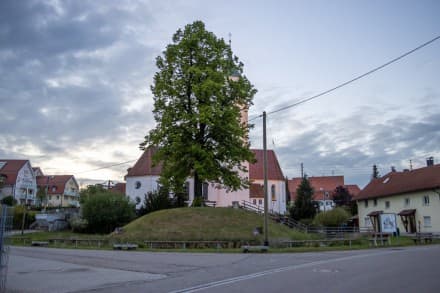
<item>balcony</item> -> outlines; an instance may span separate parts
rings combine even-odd
[[[72,206],[79,207],[79,201],[73,200],[69,200],[71,201],[68,201],[69,206]]]
[[[77,197],[79,196],[79,192],[75,190],[76,191],[66,190],[64,193],[64,195],[69,196],[73,196]]]

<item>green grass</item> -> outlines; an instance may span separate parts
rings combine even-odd
[[[254,236],[253,232],[256,227],[262,227],[264,224],[264,218],[260,215],[242,210],[230,208],[179,208],[177,209],[161,210],[141,217],[123,227],[123,233],[118,235],[114,234],[110,238],[119,239],[125,239],[159,241],[232,241],[245,240],[243,241],[256,240],[261,241],[264,235]],[[293,240],[310,239],[314,236],[290,229],[284,225],[269,221],[269,238],[279,240]]]
[[[46,241],[50,239],[95,239],[108,240],[98,248],[95,242],[82,242],[74,244],[69,241],[65,243],[59,242],[50,244],[50,247],[67,248],[98,249],[112,249],[112,243],[123,242],[131,242],[139,244],[139,251],[166,251],[189,252],[242,252],[239,248],[216,249],[212,248],[172,249],[150,249],[143,241],[234,241],[241,242],[245,241],[261,243],[264,235],[253,236],[254,227],[263,227],[264,216],[242,210],[227,208],[179,208],[159,211],[146,215],[135,220],[124,227],[122,234],[111,234],[107,235],[75,233],[67,231],[59,232],[40,232],[10,237],[8,243],[14,245],[30,245],[32,241]],[[269,220],[269,241],[272,246],[269,252],[278,253],[313,252],[337,250],[351,250],[372,248],[369,243],[367,234],[352,242],[352,246],[337,244],[321,247],[319,243],[313,245],[288,248],[279,248],[273,247],[278,241],[291,240],[322,239],[320,235],[302,233],[288,228],[283,225]],[[391,247],[397,247],[415,245],[411,237],[391,237]],[[432,243],[440,243],[438,239]]]

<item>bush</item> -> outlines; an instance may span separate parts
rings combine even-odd
[[[346,222],[350,217],[350,214],[344,209],[339,207],[332,210],[324,212],[322,212],[316,215],[313,221],[313,224],[318,226],[337,227]]]
[[[26,207],[19,205],[21,206],[16,206],[14,207],[13,220],[13,229],[18,229],[19,231],[22,227],[23,219],[23,213],[26,212],[25,218],[24,229],[29,229],[29,227],[34,221],[35,223],[35,218],[36,212],[34,211],[28,211]]]
[[[87,228],[88,224],[87,220],[78,217],[74,217],[69,220],[69,223],[73,232],[83,233],[87,231]]]
[[[14,206],[17,202],[12,195],[4,197],[1,201],[1,204],[4,204],[10,206]]]
[[[87,220],[87,231],[93,233],[110,233],[117,227],[123,226],[132,220],[135,216],[135,206],[130,202],[128,198],[122,195],[113,193],[105,190],[102,190],[86,197],[82,206],[83,219]]]
[[[197,197],[192,201],[192,205],[190,206],[195,207],[200,207],[204,206],[204,201],[202,197]]]
[[[168,191],[163,188],[158,191],[150,192],[149,193],[145,195],[143,204],[142,205],[138,212],[140,216],[156,211],[166,209],[173,208],[173,204],[168,192]]]

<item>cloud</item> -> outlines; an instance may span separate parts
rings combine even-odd
[[[112,1],[104,3],[93,1],[0,1],[0,73],[3,77],[0,81],[0,114],[2,121],[0,132],[0,156],[12,157],[36,156],[43,158],[69,155],[73,150],[92,145],[94,141],[99,140],[117,147],[117,141],[124,147],[131,143],[135,152],[144,135],[152,125],[152,119],[147,110],[152,103],[149,87],[155,67],[154,59],[158,51],[138,36],[149,37],[145,33],[155,21],[148,4],[129,1]],[[127,130],[138,132],[128,136]]]
[[[306,173],[311,176],[345,175],[346,183],[358,182],[362,185],[366,184],[370,177],[373,164],[377,164],[382,174],[388,173],[392,165],[399,169],[409,168],[410,160],[415,168],[424,166],[426,156],[440,156],[440,125],[436,122],[440,120],[440,110],[438,105],[432,104],[427,115],[423,117],[393,113],[389,114],[392,117],[388,120],[380,108],[375,109],[370,107],[362,108],[348,116],[331,121],[321,121],[315,117],[309,117],[307,125],[302,121],[293,118],[288,121],[289,125],[295,125],[290,133],[286,133],[286,123],[275,123],[280,129],[268,135],[283,143],[276,143],[275,147],[284,172],[289,177],[300,177],[300,164],[304,163]]]

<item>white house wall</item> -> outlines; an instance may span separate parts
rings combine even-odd
[[[19,171],[17,175],[16,183],[14,189],[14,198],[19,202],[24,202],[26,198],[28,203],[32,204],[35,202],[37,186],[36,182],[36,178],[29,162],[26,163]]]
[[[286,214],[286,190],[285,181],[275,180],[268,180],[268,210],[277,213],[282,214]],[[271,191],[271,186],[275,184],[275,201],[272,200]],[[256,204],[264,209],[264,198],[261,198],[262,205],[259,202],[260,198],[256,199]],[[262,185],[264,184],[264,180],[253,180],[253,183]]]
[[[417,231],[419,231],[419,221],[420,223],[420,228],[422,232],[440,232],[440,195],[433,191],[424,191],[420,192],[410,193],[387,197],[377,198],[377,205],[374,207],[374,199],[368,199],[368,207],[365,207],[365,200],[360,200],[357,202],[358,206],[359,222],[360,227],[369,227],[368,216],[369,213],[375,211],[383,211],[383,213],[392,213],[396,214],[397,222],[400,232],[405,232],[405,229],[401,219],[397,214],[403,210],[412,209],[416,209],[415,218]],[[431,226],[425,226],[424,221],[424,217],[430,217],[431,221]],[[429,205],[424,205],[424,197],[429,195]],[[407,198],[411,199],[408,205],[405,204],[405,199]],[[389,200],[389,208],[386,209],[385,202]]]
[[[131,201],[136,202],[136,198],[139,197],[143,203],[145,195],[146,193],[156,191],[158,188],[158,183],[159,176],[134,176],[132,177],[126,177],[126,194],[130,199]],[[140,187],[136,189],[136,183],[140,181]],[[140,208],[141,205],[137,205],[137,208]]]

